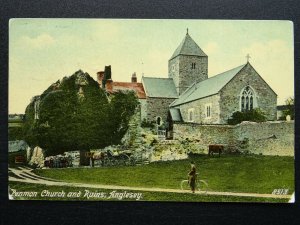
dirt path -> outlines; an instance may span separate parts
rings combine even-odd
[[[71,183],[43,177],[34,174],[30,168],[22,167],[17,168],[9,168],[9,181],[13,181],[27,183],[42,184],[52,186],[61,186],[76,187],[89,188],[102,189],[125,190],[141,191],[158,192],[181,193],[191,193],[190,191],[186,190],[175,189],[159,188],[135,187],[124,186],[108,185],[95,184],[75,183]],[[205,194],[208,195],[231,196],[251,197],[264,198],[277,198],[290,199],[292,195],[278,195],[270,194],[248,193],[224,192],[207,191]],[[194,194],[204,194],[200,191]]]

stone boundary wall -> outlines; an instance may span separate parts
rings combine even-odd
[[[294,121],[276,121],[274,122],[266,122],[262,123],[246,122],[233,126],[227,125],[206,125],[182,123],[183,124],[174,124],[174,139],[177,140],[187,139],[192,142],[196,143],[200,149],[204,149],[207,153],[209,144],[221,144],[225,145],[225,151],[234,151],[247,152],[257,154],[287,156],[294,156]]]

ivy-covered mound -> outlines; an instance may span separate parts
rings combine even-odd
[[[70,77],[65,77],[61,80],[53,84],[39,96],[33,98],[30,104],[26,107],[24,130],[26,142],[31,146],[39,146],[46,151],[46,155],[51,155],[60,154],[66,151],[75,150],[87,151],[92,148],[102,148],[109,145],[120,143],[122,138],[127,131],[130,118],[134,113],[138,103],[137,99],[134,92],[119,92],[115,93],[108,98],[104,90],[100,89],[98,84],[90,75],[79,70]]]

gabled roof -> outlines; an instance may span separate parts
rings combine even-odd
[[[151,97],[171,98],[178,98],[178,95],[176,90],[175,85],[172,78],[164,78],[146,77],[142,77],[142,81],[146,95],[146,96]]]
[[[146,97],[146,96],[142,83],[132,82],[113,82],[112,85],[112,92],[120,90],[132,90],[136,92],[138,98],[141,99],[145,99]]]
[[[180,122],[184,121],[182,119],[181,113],[179,108],[170,108],[169,110],[172,121],[176,122]]]
[[[194,83],[193,85],[180,95],[180,97],[173,102],[170,106],[173,107],[179,105],[199,99],[208,96],[216,94],[238,73],[246,64],[240,66],[230,70],[214,76],[210,78],[198,83]]]
[[[177,48],[173,54],[171,58],[172,59],[179,55],[185,55],[202,56],[207,56],[203,51],[197,44],[189,35],[188,32],[185,37],[178,47]]]
[[[289,108],[289,106],[287,105],[277,105],[277,110],[279,111],[288,110]]]

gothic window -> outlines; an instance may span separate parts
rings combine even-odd
[[[205,107],[205,114],[206,118],[210,118],[212,113],[211,111],[212,105],[210,104],[206,104]]]
[[[191,65],[191,69],[195,69],[196,67],[196,63],[192,63]]]
[[[245,111],[252,110],[254,108],[254,104],[255,96],[254,92],[252,88],[248,86],[246,86],[242,91],[241,93],[240,102],[241,111],[243,112]]]

